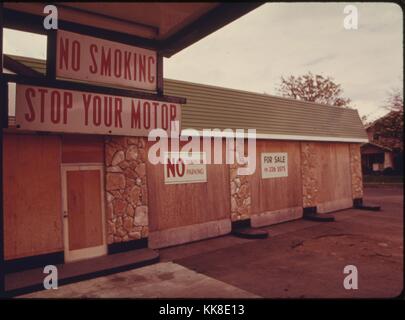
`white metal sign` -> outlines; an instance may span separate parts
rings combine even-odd
[[[56,77],[63,78],[127,87],[146,90],[156,90],[157,82],[157,55],[155,51],[89,36],[61,30],[57,30],[57,37],[56,64]]]
[[[16,84],[16,124],[18,129],[40,131],[80,133],[114,135],[139,136],[147,136],[152,129],[160,128],[166,131],[170,130],[171,121],[180,121],[181,111],[180,104],[127,97],[77,91],[27,85]]]
[[[282,177],[288,177],[288,153],[261,153],[261,163],[262,179]]]
[[[207,168],[205,158],[206,154],[201,152],[189,154],[186,152],[165,152],[164,174],[164,178],[165,184],[177,184],[196,183],[200,183],[207,182]]]

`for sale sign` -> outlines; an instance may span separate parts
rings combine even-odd
[[[288,177],[288,153],[261,153],[261,161],[262,179],[273,178],[284,177]]]
[[[169,132],[172,121],[180,121],[180,104],[135,98],[53,88],[16,84],[16,122],[17,128],[25,130],[78,133],[135,136],[147,136],[150,131],[158,128]]]
[[[164,178],[165,184],[177,184],[196,183],[200,183],[207,182],[207,168],[205,158],[206,154],[201,152],[188,153],[186,152],[165,152],[164,171]]]
[[[56,77],[113,85],[145,90],[156,90],[157,82],[157,55],[155,51],[89,36],[61,30],[57,30],[57,37],[56,60]]]

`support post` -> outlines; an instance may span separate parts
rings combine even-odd
[[[3,130],[5,121],[8,121],[8,115],[4,114],[4,110],[8,110],[7,106],[3,104],[9,100],[3,95],[8,95],[7,84],[4,80],[3,73],[3,4],[1,1],[0,6],[0,70],[0,125],[0,190],[0,297],[5,297],[5,278],[4,255],[4,231],[3,190]],[[6,116],[6,119],[3,118]]]
[[[157,54],[157,93],[158,95],[162,95],[164,94],[163,73],[163,56],[159,51]]]

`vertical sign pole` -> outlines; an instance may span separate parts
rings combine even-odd
[[[157,54],[157,94],[159,95],[163,95],[164,91],[163,90],[163,56],[159,51]]]
[[[3,128],[6,121],[8,121],[8,115],[6,115],[6,120],[4,119],[5,114],[4,110],[8,110],[8,107],[3,103],[8,101],[5,95],[8,96],[7,84],[4,80],[3,73],[3,4],[1,1],[0,6],[0,69],[1,67],[0,74],[0,126],[0,297],[5,296],[5,278],[4,255],[4,230],[3,191]]]
[[[50,80],[55,80],[56,78],[56,36],[57,30],[52,29],[47,32],[47,48],[46,77]]]

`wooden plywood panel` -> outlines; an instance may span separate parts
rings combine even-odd
[[[101,196],[101,191],[100,170],[84,170],[82,171],[67,171],[66,175],[68,216],[69,226],[69,250],[73,250],[94,247],[103,244]]]
[[[62,135],[62,163],[104,163],[104,136],[86,135]]]
[[[218,164],[213,164],[207,165],[207,183],[201,183],[164,185],[164,169],[162,164],[154,165],[147,163],[148,185],[149,213],[149,225],[151,231],[163,230],[171,228],[196,224],[211,221],[218,220],[230,217],[230,204],[229,169],[228,165]]]
[[[58,136],[23,135],[5,134],[3,150],[4,154],[4,178],[3,182],[4,192],[4,210],[5,254],[6,259],[11,259],[49,253],[63,250],[61,211],[60,140]]]
[[[316,152],[318,160],[319,169],[317,172],[317,178],[319,182],[319,195],[318,200],[320,203],[342,199],[351,199],[352,195],[349,146],[347,143],[316,143]]]
[[[300,146],[299,142],[280,141],[274,141],[256,140],[256,147],[257,151],[256,160],[256,172],[249,178],[251,191],[252,209],[252,214],[302,206],[302,192],[301,173],[300,150]],[[288,177],[284,177],[265,179],[261,179],[261,153],[266,153],[269,152],[284,152],[288,153]]]

